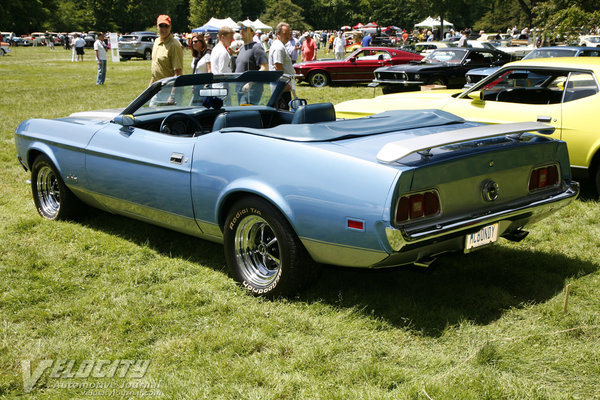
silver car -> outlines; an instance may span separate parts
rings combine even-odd
[[[152,60],[152,51],[154,40],[159,36],[153,32],[133,32],[127,35],[123,35],[119,41],[119,56],[124,59],[129,59],[133,57],[139,57],[148,60]]]

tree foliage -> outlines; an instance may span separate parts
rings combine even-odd
[[[198,27],[204,25],[212,18],[217,18],[222,19],[230,17],[235,21],[240,20],[242,15],[242,6],[240,0],[190,0],[190,28]]]
[[[293,30],[309,30],[313,28],[304,20],[302,7],[293,3],[291,0],[278,0],[269,4],[264,12],[260,17],[261,21],[274,27],[280,22],[287,22]]]
[[[566,42],[569,44],[578,44],[580,34],[592,32],[596,27],[600,26],[600,11],[595,11],[589,12],[574,4],[565,8],[559,8],[558,4],[551,2],[547,2],[535,8],[537,26],[541,31],[541,35],[544,41],[555,41]]]
[[[597,0],[282,0],[171,0],[166,2],[162,0],[7,0],[0,15],[0,28],[22,34],[34,31],[116,31],[125,32],[154,28],[157,15],[167,14],[172,17],[173,31],[179,32],[203,25],[212,17],[223,18],[230,17],[236,20],[260,18],[271,25],[285,20],[295,29],[338,29],[343,25],[354,25],[359,22],[366,23],[373,21],[383,26],[393,25],[407,29],[428,16],[440,17],[452,22],[456,28],[469,27],[491,31],[505,30],[515,25],[519,27],[538,25],[546,31],[568,36],[569,26],[576,30],[594,23],[598,10]],[[551,28],[552,23],[559,28]]]

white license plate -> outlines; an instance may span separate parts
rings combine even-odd
[[[493,243],[497,241],[498,233],[498,223],[494,223],[494,224],[486,226],[481,229],[477,232],[470,234],[466,236],[466,244],[465,249],[468,250],[478,247]]]

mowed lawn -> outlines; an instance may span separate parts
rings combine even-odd
[[[148,85],[150,61],[109,62],[105,87],[95,86],[95,65],[88,49],[83,63],[71,63],[70,51],[20,47],[0,60],[0,373],[0,398],[62,399],[159,397],[182,399],[600,399],[600,204],[586,181],[580,200],[530,229],[530,235],[519,244],[505,241],[468,255],[443,255],[431,269],[401,268],[377,271],[325,267],[317,283],[296,297],[269,301],[250,296],[228,277],[222,246],[95,210],[77,222],[49,222],[39,217],[34,207],[26,174],[16,160],[13,133],[19,122],[31,117],[54,118],[85,110],[124,107]],[[27,394],[24,387],[22,363],[29,360],[32,373],[43,360],[74,360],[75,367],[100,360],[149,360],[145,377],[66,377],[65,370],[46,370]],[[300,84],[298,94],[312,102],[368,97],[378,93],[365,85],[312,88]],[[140,385],[128,392],[112,392],[101,387],[118,387],[122,384]],[[564,308],[566,285],[571,285],[566,312]],[[191,55],[186,54],[186,72],[190,72]]]

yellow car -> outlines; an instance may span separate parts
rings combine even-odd
[[[507,64],[491,75],[467,90],[436,90],[424,92],[413,92],[379,96],[375,98],[347,101],[336,105],[337,118],[355,118],[390,110],[405,109],[441,109],[472,121],[492,123],[534,121],[546,123],[556,127],[552,137],[566,141],[568,146],[570,162],[574,175],[592,178],[600,194],[600,121],[596,113],[600,113],[600,61],[596,58],[555,58],[520,61]]]

